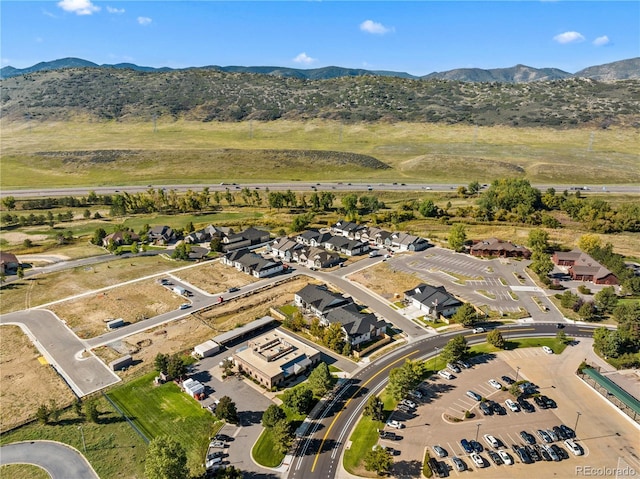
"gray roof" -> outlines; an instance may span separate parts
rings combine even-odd
[[[326,320],[332,323],[340,323],[346,332],[351,337],[356,337],[371,331],[372,328],[381,327],[384,321],[380,320],[372,313],[362,314],[356,303],[351,303],[344,306],[329,311],[326,315]]]
[[[255,330],[259,329],[275,321],[273,317],[269,316],[265,316],[261,318],[256,320],[255,320],[240,327],[219,335],[211,339],[215,342],[219,344],[224,344],[240,337]]]
[[[450,307],[462,305],[463,303],[445,290],[444,286],[435,287],[430,285],[421,284],[412,289],[404,292],[405,296],[414,299],[422,304],[430,307],[435,306],[437,312]]]
[[[347,304],[352,301],[339,294],[328,290],[323,284],[322,286],[309,284],[295,294],[301,298],[304,303],[311,305],[318,311],[322,313],[332,308]]]

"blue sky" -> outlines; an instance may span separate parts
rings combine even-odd
[[[402,71],[416,75],[467,67],[490,68],[509,67],[519,63],[535,67],[553,67],[572,72],[594,65],[640,56],[640,1],[408,1],[256,1],[104,1],[82,0],[37,1],[3,0],[0,4],[0,63],[18,68],[66,57],[79,57],[99,64],[129,62],[145,66],[178,68],[209,65],[276,66],[307,68],[330,66]]]

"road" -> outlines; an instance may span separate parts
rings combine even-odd
[[[0,447],[0,465],[15,464],[33,464],[46,470],[52,479],[69,479],[73,478],[84,479],[99,479],[99,477],[88,462],[80,452],[66,445],[50,441],[27,441],[10,444]]]
[[[380,392],[388,380],[388,374],[390,370],[401,365],[408,359],[425,358],[436,354],[436,348],[440,349],[453,337],[461,333],[455,332],[421,339],[398,350],[374,362],[354,375],[351,380],[351,385],[345,389],[337,400],[325,402],[325,407],[317,409],[306,437],[298,443],[288,475],[288,479],[316,479],[337,477],[341,468],[343,450],[369,396]],[[499,328],[505,338],[511,338],[527,336],[554,336],[558,333],[555,325],[547,323],[533,324],[504,326]],[[595,327],[567,325],[565,329],[567,335],[573,337],[591,337]],[[470,344],[485,342],[486,334],[471,334],[463,333]]]
[[[456,190],[461,184],[412,183],[408,184],[396,183],[354,183],[332,182],[317,183],[309,182],[285,182],[277,183],[207,184],[208,183],[136,186],[125,185],[121,186],[95,187],[90,186],[62,188],[3,190],[1,196],[12,196],[17,199],[48,197],[75,196],[86,196],[89,191],[93,191],[98,195],[111,195],[126,192],[131,194],[145,192],[152,188],[158,189],[173,190],[180,193],[189,190],[199,190],[207,186],[212,191],[239,190],[243,188],[277,191],[289,190],[298,192],[318,190],[355,191],[415,191],[419,190],[446,191]],[[604,192],[640,194],[640,189],[638,185],[610,185],[594,184],[589,186],[589,190],[581,190],[582,193]],[[581,188],[585,185],[551,185],[542,184],[533,186],[543,191],[551,187],[559,192],[577,187]]]

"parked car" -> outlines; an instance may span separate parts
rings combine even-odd
[[[224,442],[222,442],[224,441],[214,440],[210,442],[209,447],[210,448],[225,448],[226,446]]]
[[[474,452],[474,451],[470,444],[468,440],[464,439],[463,438],[460,442],[461,445],[464,451],[469,454]]]
[[[552,429],[553,433],[559,438],[557,439],[563,441],[561,440],[569,439],[565,434],[563,430],[558,426],[554,426]]]
[[[565,439],[564,443],[568,450],[574,454],[574,455],[579,456],[584,454],[582,447],[571,439]]]
[[[400,403],[405,405],[409,407],[410,408],[415,409],[416,407],[416,403],[406,398],[402,400],[401,401]]]
[[[485,328],[481,327],[475,327],[477,328],[473,328],[473,330],[472,330],[474,334],[484,333],[486,331]]]
[[[228,293],[232,293],[235,292],[240,291],[240,288],[236,287],[232,287],[228,289]]]
[[[463,360],[459,360],[456,364],[465,369],[469,369],[473,366],[468,362]]]
[[[531,434],[526,431],[522,430],[524,431],[520,431],[520,435],[523,440],[526,444],[532,445],[536,443],[535,437]]]
[[[513,412],[518,412],[520,409],[517,403],[510,399],[508,399],[505,401],[505,405]]]
[[[481,401],[482,397],[480,395],[473,391],[470,390],[466,392],[466,395],[476,401]]]
[[[538,436],[546,443],[551,443],[552,441],[551,437],[549,435],[545,430],[539,429],[537,431]]]
[[[523,463],[526,464],[530,464],[534,462],[529,455],[524,447],[517,447],[515,452]]]
[[[498,390],[499,390],[502,388],[502,384],[498,382],[498,381],[494,379],[490,379],[488,382],[492,387]]]
[[[568,459],[569,457],[567,451],[563,448],[556,444],[551,444],[550,446],[560,459],[561,460]]]
[[[520,407],[526,412],[531,413],[535,411],[535,409],[533,405],[529,402],[522,396],[519,396],[517,401]]]
[[[510,454],[503,450],[498,450],[498,453],[501,459],[504,463],[506,465],[513,465],[513,459]]]
[[[485,463],[483,457],[476,453],[472,453],[470,457],[473,462],[476,466],[480,468],[484,468],[485,467]]]
[[[422,392],[421,392],[418,390],[414,390],[407,393],[411,396],[418,399],[421,399],[423,396]]]
[[[191,304],[187,303],[184,303],[180,305],[179,308],[181,310],[187,309],[191,307]]]
[[[547,408],[556,408],[557,406],[556,402],[552,399],[544,395],[541,395],[540,397],[544,403],[545,403]]]
[[[492,450],[487,450],[488,454],[492,462],[497,466],[504,464],[498,453]]]
[[[398,436],[393,432],[390,431],[378,430],[379,436],[382,439],[393,440],[397,440]]]
[[[438,457],[442,458],[447,456],[448,454],[446,450],[440,446],[438,445],[434,445],[433,448],[434,451]]]
[[[566,437],[570,439],[575,438],[575,431],[569,427],[563,424],[562,423],[559,427],[564,433]]]
[[[542,397],[538,396],[534,396],[534,401],[539,408],[542,409],[547,409],[547,405],[546,401],[543,400]]]
[[[546,461],[550,461],[552,460],[549,454],[545,448],[541,445],[536,445],[535,448],[540,455],[543,460]]]
[[[525,445],[524,447],[528,454],[534,462],[537,462],[541,460],[541,458],[536,449],[531,445]]]
[[[462,472],[466,470],[467,468],[466,463],[461,459],[457,457],[453,457],[452,460],[454,467],[458,472]]]
[[[558,462],[561,460],[560,457],[554,449],[548,445],[543,445],[543,447],[547,452],[551,458],[553,462]]]
[[[405,427],[405,425],[401,422],[397,420],[389,420],[386,422],[387,426],[398,429],[401,429]]]
[[[461,371],[461,369],[456,365],[452,363],[448,363],[446,367],[452,372],[456,373],[460,373]]]
[[[451,380],[455,378],[455,376],[449,372],[445,370],[442,370],[438,372],[438,375],[445,379]]]
[[[491,435],[487,434],[486,433],[483,437],[488,446],[496,448],[496,449],[500,447],[500,443],[497,438]]]
[[[212,440],[226,442],[231,442],[235,439],[233,437],[225,434],[218,434],[212,438]]]
[[[506,415],[506,409],[500,404],[493,401],[487,401],[488,404],[493,410],[497,415]]]
[[[481,410],[484,415],[493,415],[493,409],[485,402],[481,402],[479,405],[480,410]]]
[[[502,380],[509,385],[511,385],[515,383],[515,379],[514,381],[511,377],[505,375],[501,377]]]
[[[554,354],[553,350],[550,347],[546,346],[542,346],[543,351],[547,354]]]
[[[559,438],[552,429],[545,429],[546,433],[548,434],[551,439],[551,443],[552,442],[559,440]]]
[[[469,443],[473,449],[474,451],[479,453],[483,451],[483,446],[478,442],[474,440],[470,440]]]

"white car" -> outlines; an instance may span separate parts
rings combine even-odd
[[[513,459],[506,451],[502,450],[497,451],[504,464],[508,465],[512,465],[514,464]]]
[[[415,409],[416,407],[416,403],[408,399],[404,399],[399,403],[403,404],[412,409]]]
[[[500,443],[499,442],[494,436],[487,434],[486,433],[483,437],[486,443],[491,447],[496,448],[496,449],[500,447]]]
[[[488,382],[491,386],[498,390],[499,390],[502,388],[502,384],[501,383],[494,379],[490,379]]]
[[[554,354],[554,352],[550,347],[546,346],[542,346],[543,351],[548,354]]]
[[[401,429],[405,427],[405,425],[399,421],[395,420],[390,420],[386,422],[387,426],[398,429]]]
[[[565,446],[575,455],[578,456],[585,454],[581,446],[576,443],[571,439],[568,439],[564,441]]]
[[[506,406],[512,411],[514,412],[518,412],[520,409],[517,403],[510,399],[507,399],[505,402]]]
[[[476,453],[472,453],[470,457],[473,462],[477,467],[481,468],[485,467],[485,464],[483,459],[480,455]]]
[[[438,375],[445,379],[451,380],[455,378],[455,376],[451,373],[445,370],[442,370],[438,372]]]
[[[445,449],[438,445],[433,446],[433,448],[434,451],[438,457],[442,458],[447,456],[447,452]]]
[[[473,330],[472,330],[474,334],[483,333],[485,332],[485,329],[482,327],[476,327],[478,328],[473,328]]]

